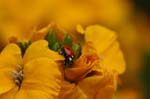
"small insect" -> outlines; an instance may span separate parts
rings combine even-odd
[[[61,53],[59,54],[61,54],[65,57],[65,61],[64,65],[67,66],[69,66],[73,64],[73,62],[75,55],[73,49],[66,45],[64,45],[61,50]]]

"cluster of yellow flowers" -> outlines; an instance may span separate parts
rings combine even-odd
[[[80,57],[75,60],[73,64],[69,67],[64,69],[64,64],[61,63],[65,60],[64,56],[53,50],[49,48],[49,42],[45,39],[49,30],[53,29],[60,42],[65,34],[65,32],[60,29],[56,26],[50,25],[38,31],[35,31],[30,39],[29,39],[32,43],[28,46],[23,55],[20,46],[16,45],[17,39],[11,39],[11,43],[7,44],[5,48],[1,51],[0,58],[0,99],[111,99],[117,86],[117,79],[118,75],[123,73],[125,70],[125,64],[123,56],[119,46],[115,32],[104,27],[99,25],[93,25],[89,26],[85,29],[82,28],[82,26],[78,25],[76,35],[71,34],[74,42],[78,41],[81,45],[81,53]]]

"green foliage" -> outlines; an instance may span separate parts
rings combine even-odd
[[[30,41],[26,41],[28,42],[18,42],[18,46],[20,47],[22,54],[23,56],[26,50],[31,44],[33,42]]]
[[[58,41],[54,31],[52,30],[50,30],[47,35],[47,40],[49,44],[49,48],[52,49],[54,48],[54,46]]]
[[[71,35],[70,34],[66,34],[64,38],[63,43],[65,45],[67,45],[71,47],[72,45]]]
[[[75,55],[75,59],[79,58],[81,54],[81,45],[78,43],[74,43],[76,44],[73,44],[72,48],[74,51]]]
[[[51,49],[55,51],[60,51],[58,50],[62,47],[61,46],[59,42],[55,42],[54,45],[53,44]]]

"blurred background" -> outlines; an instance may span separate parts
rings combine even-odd
[[[29,39],[34,28],[39,29],[45,26],[51,22],[54,22],[59,25],[67,31],[70,32],[75,32],[77,24],[81,24],[85,27],[92,24],[100,24],[109,28],[117,32],[122,50],[123,50],[124,54],[127,64],[127,69],[125,73],[121,75],[118,83],[118,90],[113,99],[150,99],[150,26],[149,21],[150,15],[150,2],[147,0],[0,0],[0,49],[2,49],[8,41],[8,38],[12,36],[21,38],[19,40],[24,40]]]

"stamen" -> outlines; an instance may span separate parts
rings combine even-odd
[[[20,65],[18,65],[18,68],[14,71],[12,72],[12,76],[14,80],[14,81],[16,84],[16,85],[20,87],[24,77],[23,70],[22,66]]]

